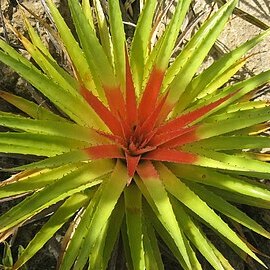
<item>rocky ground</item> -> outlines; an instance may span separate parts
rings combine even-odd
[[[239,17],[235,17],[229,23],[226,29],[220,38],[220,42],[218,48],[224,51],[231,49],[260,32],[260,28]],[[26,96],[31,99],[41,102],[42,98],[23,80],[15,73],[5,66],[0,63],[0,89],[10,91],[17,94]],[[55,269],[56,261],[59,250],[59,246],[58,239],[62,236],[60,231],[58,236],[50,241],[28,264],[28,270],[44,270]],[[270,68],[270,37],[253,50],[254,55],[249,61],[242,75],[255,74]],[[241,0],[238,7],[262,20],[266,24],[270,24],[270,0]],[[21,13],[16,0],[0,0],[1,4],[2,16],[6,18],[9,22],[23,33],[25,32],[23,25]],[[16,257],[18,245],[25,246],[42,225],[43,220],[36,220],[34,223],[26,225],[24,228],[20,229],[14,238],[13,251]],[[245,237],[257,248],[262,252],[262,258],[270,268],[270,259],[264,258],[263,254],[269,254],[270,246],[270,242],[257,235],[247,230],[242,232]],[[209,231],[209,236],[220,248],[223,253],[227,256],[237,270],[251,269],[244,263],[238,257],[213,235]],[[253,208],[241,207],[244,211],[270,231],[270,212],[263,210],[259,211]],[[40,0],[23,0],[18,2],[23,4],[41,18],[45,19],[44,9]],[[20,45],[12,33],[4,25],[0,18],[0,36],[5,39],[16,48],[20,49]],[[22,161],[18,157],[0,156],[0,167],[12,165],[19,165]],[[166,263],[166,270],[181,269],[174,261],[171,255],[167,253],[166,248],[163,248],[164,260]],[[54,46],[53,42],[40,25],[35,22],[33,14],[28,16],[32,19],[33,25],[39,28],[42,34],[44,31],[44,40],[54,51]],[[196,6],[197,9],[209,10],[209,4],[212,0],[198,0]],[[66,6],[66,1],[59,1],[60,9],[65,17],[69,18]],[[0,100],[0,109],[8,111],[15,109]],[[3,212],[10,207],[12,203],[0,203],[0,212]],[[218,55],[215,51],[208,61],[212,61]],[[212,269],[205,261],[203,270]],[[269,92],[267,87],[263,98],[269,98]],[[254,264],[253,269],[260,270],[260,266]],[[3,180],[7,175],[1,174],[0,176]],[[0,250],[0,261],[1,259],[2,250]],[[56,58],[60,56],[55,52]]]

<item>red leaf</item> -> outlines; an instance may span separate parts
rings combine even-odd
[[[162,108],[157,120],[157,124],[159,125],[166,120],[166,119],[169,114],[173,109],[175,105],[169,102],[168,98]],[[170,91],[166,91],[166,94],[164,95],[168,96],[169,92]]]
[[[138,156],[130,156],[130,155],[126,153],[126,155],[125,153],[126,158],[128,173],[128,174],[131,179],[134,175],[136,170],[141,157],[140,155]]]
[[[144,180],[151,179],[151,178],[158,179],[159,177],[158,173],[153,164],[152,163],[152,162],[146,160],[138,165],[137,171],[140,177]]]
[[[142,158],[142,159],[149,160],[153,160],[167,162],[183,163],[188,164],[192,164],[197,160],[197,156],[194,154],[189,153],[185,152],[178,151],[174,149],[158,148],[157,149],[144,155]]]
[[[113,133],[119,136],[122,136],[122,132],[120,123],[104,104],[90,91],[88,91],[85,87],[81,86],[80,90],[82,95],[88,103],[102,120],[107,126],[111,131]]]
[[[84,150],[89,156],[92,160],[100,159],[115,158],[119,158],[123,159],[124,157],[124,156],[121,150],[118,146],[114,145],[97,145],[99,146],[94,146],[86,148]]]
[[[116,144],[121,146],[124,147],[126,142],[125,141],[122,137],[112,134],[102,131],[96,130],[96,134],[97,133],[102,136],[110,140]]]
[[[194,142],[199,140],[200,138],[197,134],[197,130],[198,126],[195,126],[191,128],[190,131],[187,132],[163,144],[162,147],[170,148],[174,148],[188,143]]]
[[[114,116],[118,117],[118,115],[121,115],[123,118],[126,114],[126,111],[124,98],[120,88],[121,87],[111,88],[107,86],[103,86],[104,88],[105,93],[110,109]]]
[[[159,115],[166,100],[167,96],[168,95],[166,95],[162,97],[157,106],[147,119],[142,125],[140,129],[140,132],[144,134],[147,134],[153,130],[156,125]]]
[[[154,109],[157,101],[161,86],[164,76],[164,71],[158,69],[158,68],[154,67],[152,71],[144,92],[139,105],[139,122],[141,123],[147,119],[148,117]]]
[[[178,130],[160,134],[156,134],[150,141],[149,144],[157,147],[158,146],[165,144],[166,144],[166,147],[169,147],[169,145],[175,145],[175,141],[176,142],[180,141],[178,139],[181,141],[180,137],[187,133],[191,134],[190,133],[191,131],[197,128],[197,126],[191,126],[193,127],[182,128]]]
[[[125,119],[120,115],[118,115],[119,121],[120,119],[120,124],[122,132],[122,133],[124,136],[125,140],[129,140],[128,139],[131,135],[132,131],[126,120],[127,119]]]
[[[131,72],[129,60],[128,56],[127,49],[125,50],[126,56],[126,104],[127,120],[129,124],[130,128],[131,128],[137,124],[137,120],[138,115],[137,108],[136,98],[134,85]]]
[[[198,119],[212,110],[227,100],[237,92],[234,92],[214,102],[204,106],[200,108],[186,114],[180,116],[170,121],[164,125],[160,127],[157,133],[159,134],[161,133],[178,130],[178,129],[182,128],[186,125]]]

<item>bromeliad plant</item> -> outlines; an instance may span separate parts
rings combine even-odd
[[[227,84],[231,77],[242,68],[248,58],[243,56],[270,32],[265,31],[219,59],[201,73],[196,73],[231,15],[237,1],[231,0],[210,17],[190,39],[172,64],[168,64],[180,29],[190,4],[191,0],[179,0],[174,14],[164,33],[152,49],[150,42],[154,27],[153,21],[157,0],[145,1],[130,48],[127,44],[118,1],[109,0],[109,18],[108,25],[99,1],[93,1],[93,7],[86,1],[68,0],[79,42],[75,39],[52,0],[46,0],[72,68],[72,74],[59,66],[30,24],[25,20],[31,41],[17,32],[20,40],[35,62],[35,66],[2,40],[0,42],[0,60],[15,70],[51,101],[62,114],[57,114],[24,98],[2,91],[0,96],[29,116],[0,112],[0,125],[12,130],[0,133],[0,151],[6,153],[29,154],[44,157],[42,160],[11,169],[19,172],[1,184],[0,197],[4,199],[29,195],[0,218],[0,231],[4,239],[45,209],[52,215],[28,245],[12,269],[17,269],[25,263],[66,223],[70,224],[63,240],[63,252],[59,259],[59,270],[84,269],[85,264],[90,269],[106,269],[117,239],[123,242],[128,269],[164,269],[159,250],[157,235],[163,240],[184,269],[203,269],[195,255],[198,250],[215,269],[234,269],[207,237],[202,229],[202,224],[210,228],[228,244],[243,260],[249,256],[264,265],[249,246],[226,222],[236,222],[268,238],[270,233],[232,204],[239,203],[262,208],[270,208],[270,192],[268,188],[252,179],[269,179],[270,169],[266,154],[261,154],[260,149],[270,146],[270,139],[263,133],[268,127],[270,112],[268,104],[263,101],[249,101],[252,91],[270,80],[270,70],[243,81],[233,84]],[[93,9],[96,17],[95,24],[92,15]]]

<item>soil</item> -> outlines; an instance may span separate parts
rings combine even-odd
[[[227,27],[220,37],[221,47],[224,50],[231,49],[260,32],[260,28],[249,23],[238,17],[236,17],[229,22]],[[24,96],[39,103],[44,101],[43,97],[35,92],[34,89],[9,68],[0,63],[0,89]],[[50,270],[55,269],[56,262],[59,251],[59,240],[64,232],[60,230],[53,239],[48,242],[42,250],[27,263],[27,269],[32,270]],[[243,71],[243,76],[247,76],[251,74],[257,74],[270,68],[270,37],[253,50],[254,56],[249,60],[247,65]],[[241,0],[238,7],[249,13],[254,15],[265,23],[270,25],[270,4],[269,0]],[[37,220],[28,224],[19,230],[11,239],[14,258],[16,259],[18,247],[19,245],[26,246],[33,236],[40,228],[45,220]],[[22,17],[17,1],[13,0],[1,0],[1,5],[2,15],[16,28],[21,32],[25,34]],[[230,249],[211,232],[206,230],[210,239],[217,245],[220,250],[228,259],[232,264],[236,270],[254,269],[259,270],[264,268],[256,264],[252,266],[239,259]],[[270,241],[266,240],[258,235],[247,230],[242,229],[243,236],[257,249],[261,251],[260,257],[270,268],[270,259],[264,256],[264,254],[270,255]],[[258,210],[252,207],[238,206],[250,216],[270,231],[270,210]],[[19,1],[41,18],[46,18],[43,6],[40,0],[23,0]],[[161,248],[166,270],[182,269],[173,258],[161,242]],[[8,30],[0,20],[0,36],[5,39],[16,48],[20,50],[21,46],[10,30]],[[12,165],[20,165],[27,161],[18,156],[4,155],[0,157],[0,167],[6,167]],[[44,41],[47,42],[56,57],[61,57],[54,46],[53,42],[40,25],[35,23],[33,15],[29,15],[33,26],[37,27],[43,35]],[[197,0],[196,5],[197,9],[209,10],[212,0]],[[66,5],[66,1],[58,1],[60,9],[69,22],[69,13]],[[17,111],[13,107],[0,100],[0,110],[9,111]],[[0,213],[4,212],[17,202],[0,203]],[[263,98],[270,100],[269,95],[269,88],[265,87]],[[203,270],[213,269],[202,258],[203,266]],[[0,173],[0,179],[6,179],[9,175],[5,173]],[[217,56],[214,50],[209,63]],[[1,262],[2,249],[0,249],[0,260]]]

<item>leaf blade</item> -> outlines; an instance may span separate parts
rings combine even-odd
[[[66,200],[57,210],[49,220],[42,228],[34,237],[27,246],[24,250],[22,254],[21,254],[13,267],[14,269],[18,269],[30,259],[54,234],[58,229],[62,227],[64,223],[68,221],[68,220],[76,211],[78,209],[86,203],[88,199],[86,195],[78,193],[73,195]]]
[[[143,238],[144,237],[142,231],[143,226],[142,213],[142,195],[139,189],[135,185],[131,185],[125,189],[124,193],[125,203],[125,207],[127,230],[129,241],[129,246],[132,251],[131,255],[133,263],[134,270],[141,270],[145,269],[144,253]]]
[[[149,161],[139,165],[137,171],[142,180],[135,178],[136,184],[138,185],[144,196],[153,208],[157,210],[159,214],[163,225],[170,234],[175,241],[177,247],[181,254],[183,262],[190,268],[190,259],[188,254],[187,249],[182,230],[178,226],[176,219],[167,194],[163,185],[161,181],[158,176],[156,171],[152,164]]]
[[[97,178],[111,171],[112,167],[112,163],[103,161],[101,162],[96,162],[79,167],[77,170],[71,173],[57,181],[53,183],[44,189],[38,192],[27,198],[22,202],[14,207],[9,211],[2,215],[0,223],[0,231],[2,232],[18,224],[33,215],[39,212],[49,206],[73,194],[92,186],[99,184],[102,180],[94,180]],[[71,181],[67,180],[74,179]]]
[[[234,245],[249,255],[261,264],[264,265],[264,264],[247,246],[237,235],[234,231],[232,231],[224,221],[203,201],[184,184],[167,169],[163,164],[159,163],[158,166],[158,170],[160,174],[166,188],[170,193],[182,203],[186,205],[186,206],[200,217],[205,220],[205,222],[213,228],[227,239]]]

